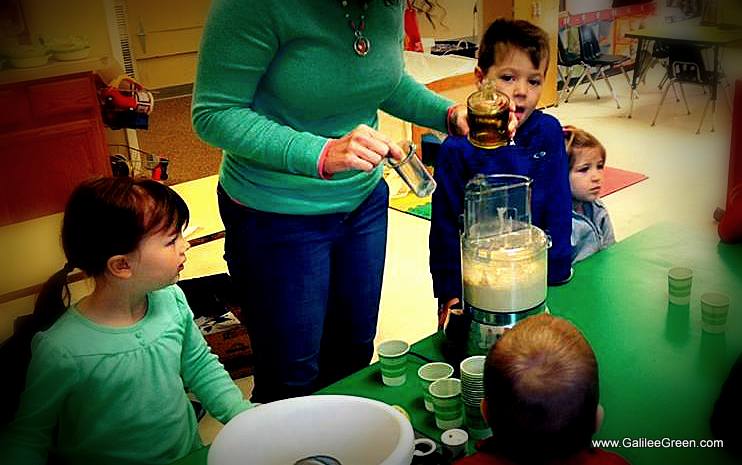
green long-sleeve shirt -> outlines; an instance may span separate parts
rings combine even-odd
[[[215,418],[224,422],[251,406],[212,353],[194,322],[192,313],[180,288],[174,285],[148,294],[148,313],[133,326],[117,328],[98,325],[82,316],[74,305],[48,330],[37,334],[33,341],[33,353],[26,384],[17,416],[0,438],[0,463],[31,465],[45,464],[49,450],[59,455],[68,463],[104,465],[109,464],[169,464],[201,446],[195,415],[185,391],[188,387]]]
[[[337,174],[329,181],[318,176],[318,159],[327,140],[345,135],[360,124],[378,127],[377,109],[420,125],[445,130],[446,110],[452,103],[418,83],[404,71],[403,50],[403,1],[399,0],[388,6],[381,0],[369,0],[363,33],[371,43],[368,55],[360,57],[353,51],[354,33],[344,15],[346,11],[337,0],[214,0],[204,30],[199,57],[192,112],[194,129],[203,140],[224,150],[219,181],[230,196],[241,203],[258,210],[294,214],[316,214],[351,211],[362,202],[374,187],[382,174],[380,167],[370,172],[351,171]],[[356,25],[360,22],[361,2],[350,0],[347,10]]]

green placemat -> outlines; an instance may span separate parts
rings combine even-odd
[[[431,218],[431,196],[420,198],[412,193],[408,193],[407,195],[399,197],[391,197],[389,203],[390,208],[428,220]]]

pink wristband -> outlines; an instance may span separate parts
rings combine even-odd
[[[324,146],[318,160],[317,168],[318,172],[318,176],[322,179],[327,180],[331,179],[332,175],[325,174],[324,170],[324,166],[327,156],[329,152],[329,148],[331,140],[328,140]]]

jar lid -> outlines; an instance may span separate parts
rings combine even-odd
[[[469,95],[467,99],[467,104],[468,110],[478,113],[484,113],[495,114],[509,109],[510,104],[510,100],[508,96],[500,91],[496,90],[494,83],[491,81],[485,81],[480,89]]]

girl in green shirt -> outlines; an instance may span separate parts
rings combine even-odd
[[[187,242],[180,234],[190,215],[184,200],[171,189],[154,181],[125,178],[105,178],[83,183],[72,194],[65,211],[62,229],[62,244],[68,263],[47,282],[39,295],[33,318],[34,327],[41,330],[34,336],[25,387],[16,416],[0,436],[3,464],[46,464],[50,454],[66,464],[168,464],[202,446],[197,430],[197,421],[185,389],[191,390],[215,418],[226,423],[236,414],[251,407],[204,341],[182,292],[175,284],[186,259]],[[61,299],[68,273],[77,267],[95,280],[94,292],[68,308]]]

